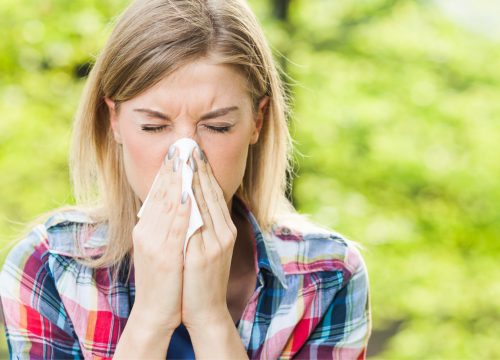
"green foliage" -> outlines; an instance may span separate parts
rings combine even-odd
[[[325,2],[299,2],[292,3],[289,28],[293,29],[287,52],[290,61],[288,71],[299,84],[294,86],[295,112],[293,129],[300,151],[307,156],[300,160],[300,174],[295,181],[294,194],[298,208],[313,215],[318,222],[327,224],[363,244],[371,278],[374,327],[376,336],[394,324],[399,324],[386,344],[384,337],[374,337],[382,346],[377,358],[450,358],[500,358],[500,349],[494,339],[499,330],[500,308],[497,298],[500,289],[492,280],[500,275],[496,260],[500,249],[497,239],[500,232],[499,187],[500,164],[497,160],[500,107],[497,100],[500,81],[498,44],[466,32],[448,20],[431,5],[408,1],[367,3],[366,7],[340,2],[328,2],[329,11],[325,10]]]
[[[294,80],[288,86],[293,99],[292,134],[297,144],[298,176],[294,182],[293,200],[300,211],[310,213],[316,221],[329,226],[362,244],[370,273],[374,328],[371,356],[378,359],[451,359],[500,357],[500,347],[495,343],[500,329],[499,276],[498,264],[500,224],[500,164],[498,156],[500,69],[500,49],[497,42],[468,32],[444,16],[431,2],[402,0],[342,1],[292,0],[287,20],[275,20],[270,0],[251,0],[281,64]],[[19,234],[20,224],[40,213],[73,200],[69,185],[67,159],[71,123],[84,82],[75,75],[95,57],[110,31],[109,21],[125,6],[125,1],[44,0],[22,6],[15,0],[0,1],[0,16],[4,36],[0,44],[0,219],[0,245],[6,245]]]

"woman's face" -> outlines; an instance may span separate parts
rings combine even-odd
[[[213,64],[204,59],[185,65],[146,91],[132,99],[121,103],[117,112],[112,101],[106,98],[106,102],[110,111],[110,120],[115,139],[122,145],[125,170],[129,183],[138,197],[143,201],[146,197],[155,176],[171,144],[181,138],[188,137],[194,139],[204,151],[213,170],[214,175],[223,191],[228,204],[241,183],[245,170],[249,145],[257,142],[268,98],[261,100],[257,113],[252,110],[252,100],[247,90],[245,78],[230,66]]]

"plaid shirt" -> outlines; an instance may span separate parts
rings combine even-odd
[[[364,359],[371,327],[366,267],[360,254],[353,244],[338,234],[322,230],[312,231],[299,231],[290,226],[276,224],[264,235],[250,211],[242,205],[253,227],[254,255],[258,284],[246,307],[238,325],[239,334],[250,358]],[[84,250],[94,255],[101,253],[106,243],[106,224],[97,224],[84,232],[82,224],[91,224],[90,219],[78,211],[57,213],[48,219],[45,224],[36,226],[27,237],[10,251],[0,275],[0,292],[5,319],[6,335],[11,358],[59,359],[65,358],[103,359],[112,357],[132,307],[135,291],[133,271],[129,281],[111,280],[112,268],[92,269],[76,261],[75,239],[81,239]]]

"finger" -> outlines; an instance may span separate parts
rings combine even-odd
[[[225,200],[224,194],[222,189],[218,183],[214,175],[210,164],[207,159],[206,154],[203,153],[203,161],[199,161],[205,163],[205,167],[209,178],[212,185],[212,188],[215,193],[218,203],[221,209],[226,223],[231,232],[236,236],[236,228],[232,220],[231,216],[230,211]]]
[[[166,203],[162,199],[166,198],[168,186],[170,178],[173,174],[173,164],[175,163],[177,154],[173,154],[175,155],[170,159],[166,158],[161,164],[159,169],[151,186],[147,196],[143,204],[143,211],[153,205],[157,206]]]
[[[168,228],[171,222],[172,215],[176,208],[176,205],[180,202],[181,192],[181,174],[179,170],[180,166],[174,164],[178,161],[178,151],[177,149],[171,159],[166,158],[159,170],[149,192],[148,196],[143,205],[143,209],[141,219],[150,223],[158,223],[150,226],[158,225],[162,229]],[[157,216],[163,214],[167,216]]]
[[[185,241],[188,228],[191,209],[191,201],[188,195],[185,202],[180,201],[176,208],[176,212],[169,229],[168,235],[165,242],[165,248],[171,253],[178,256],[183,256],[184,246]]]
[[[199,208],[203,223],[204,224],[201,229],[201,235],[203,239],[204,243],[204,247],[206,251],[215,251],[220,249],[220,245],[218,240],[209,240],[213,238],[217,238],[216,234],[214,230],[214,226],[208,205],[203,195],[200,183],[199,175],[199,171],[195,171],[193,175],[193,182],[192,186],[194,195]]]
[[[213,186],[207,171],[208,165],[207,167],[208,162],[202,161],[197,151],[196,150],[194,156],[198,158],[197,164],[199,162],[198,170],[200,183],[203,196],[206,200],[209,211],[213,222],[214,230],[217,235],[218,240],[223,242],[224,244],[228,241],[233,240],[233,233],[224,215],[223,209],[228,207],[222,199],[222,205],[219,201],[219,198],[224,197],[220,195],[221,191],[219,186],[220,193],[217,195],[217,189]]]

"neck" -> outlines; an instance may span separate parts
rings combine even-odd
[[[254,247],[252,243],[252,227],[247,218],[236,206],[231,206],[231,218],[237,230],[237,236],[234,247],[233,252],[231,266],[231,277],[240,275],[241,274],[246,274],[254,269],[254,257],[253,255]],[[233,205],[232,200],[230,205]]]

